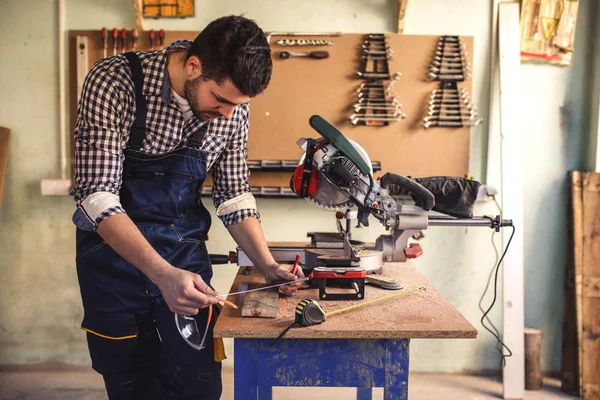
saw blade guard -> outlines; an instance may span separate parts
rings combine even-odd
[[[356,205],[348,192],[342,190],[323,173],[323,168],[331,159],[342,155],[333,143],[327,143],[327,139],[316,142],[312,165],[314,169],[312,173],[316,174],[318,183],[316,190],[312,192],[312,196],[308,196],[304,197],[308,202],[323,209],[330,210],[336,210],[342,208],[349,208]],[[346,139],[348,143],[368,166],[368,174],[362,178],[366,180],[372,180],[373,169],[371,161],[365,150],[356,142],[350,139]],[[298,144],[304,151],[298,163],[299,168],[304,165],[306,159],[308,146],[312,143],[308,140],[303,138],[298,141]],[[350,172],[356,174],[361,174],[361,172],[356,170],[354,166],[346,164],[345,168]]]

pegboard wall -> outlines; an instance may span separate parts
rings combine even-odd
[[[365,34],[344,34],[330,37],[318,36],[304,39],[332,40],[333,45],[297,47],[278,45],[277,41],[291,36],[271,36],[274,72],[269,87],[251,102],[250,132],[248,144],[249,160],[298,160],[303,153],[295,142],[301,137],[319,137],[307,123],[311,115],[319,114],[333,124],[348,137],[356,141],[365,148],[371,160],[381,162],[381,174],[389,171],[418,177],[437,175],[464,176],[468,171],[470,127],[448,128],[437,127],[425,129],[423,123],[432,91],[439,87],[440,81],[428,81],[428,74],[439,36],[386,34],[388,45],[394,50],[389,65],[390,73],[398,72],[402,75],[393,85],[393,92],[401,104],[405,119],[382,126],[352,125],[349,119],[357,96],[356,90],[363,81],[356,73],[361,67],[361,47]],[[104,55],[100,30],[69,31],[70,103],[71,129],[75,127],[78,92],[78,73],[80,82],[86,71],[77,63],[77,51],[81,49],[82,38],[86,38],[88,69]],[[250,183],[254,187],[289,187],[290,172],[268,172],[253,169]],[[294,58],[282,59],[277,56],[283,50],[298,52],[324,50],[330,52],[327,59]],[[165,35],[165,46],[178,39],[193,40],[198,32],[168,31]],[[473,49],[473,37],[461,37],[467,57],[472,61]],[[147,32],[140,32],[137,50],[148,50],[150,46]],[[457,85],[471,94],[472,88],[470,79]],[[110,40],[108,56],[114,54]]]

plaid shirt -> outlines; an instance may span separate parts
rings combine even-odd
[[[249,108],[247,104],[237,106],[230,119],[220,118],[204,123],[193,116],[186,124],[178,103],[172,98],[168,75],[166,71],[167,52],[189,49],[190,41],[176,41],[165,50],[137,52],[145,74],[143,91],[147,101],[147,132],[140,151],[150,155],[163,155],[177,149],[202,126],[208,124],[201,149],[207,152],[207,171],[213,170],[213,187],[212,194],[215,207],[226,201],[250,192],[249,173],[246,162],[249,118]],[[135,91],[129,64],[124,56],[118,55],[97,61],[86,77],[78,107],[78,117],[74,133],[75,145],[75,200],[79,208],[83,209],[84,200],[93,193],[104,192],[118,196],[121,189],[124,155],[135,115]],[[260,218],[256,209],[243,209],[219,217],[226,226],[237,223],[248,217]],[[105,217],[126,212],[116,199],[91,220],[95,228]],[[84,209],[85,215],[92,215]]]

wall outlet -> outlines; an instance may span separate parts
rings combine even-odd
[[[478,202],[483,202],[492,201],[494,196],[498,194],[498,192],[496,188],[492,186],[488,185],[481,185],[478,192],[476,200]]]

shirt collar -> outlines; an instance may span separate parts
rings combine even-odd
[[[169,104],[171,97],[171,90],[168,73],[167,72],[167,54],[174,51],[188,50],[191,46],[191,42],[186,40],[179,40],[174,42],[165,49],[157,53],[154,57],[150,59],[144,70],[145,77],[144,80],[144,95],[160,95],[165,105]]]

